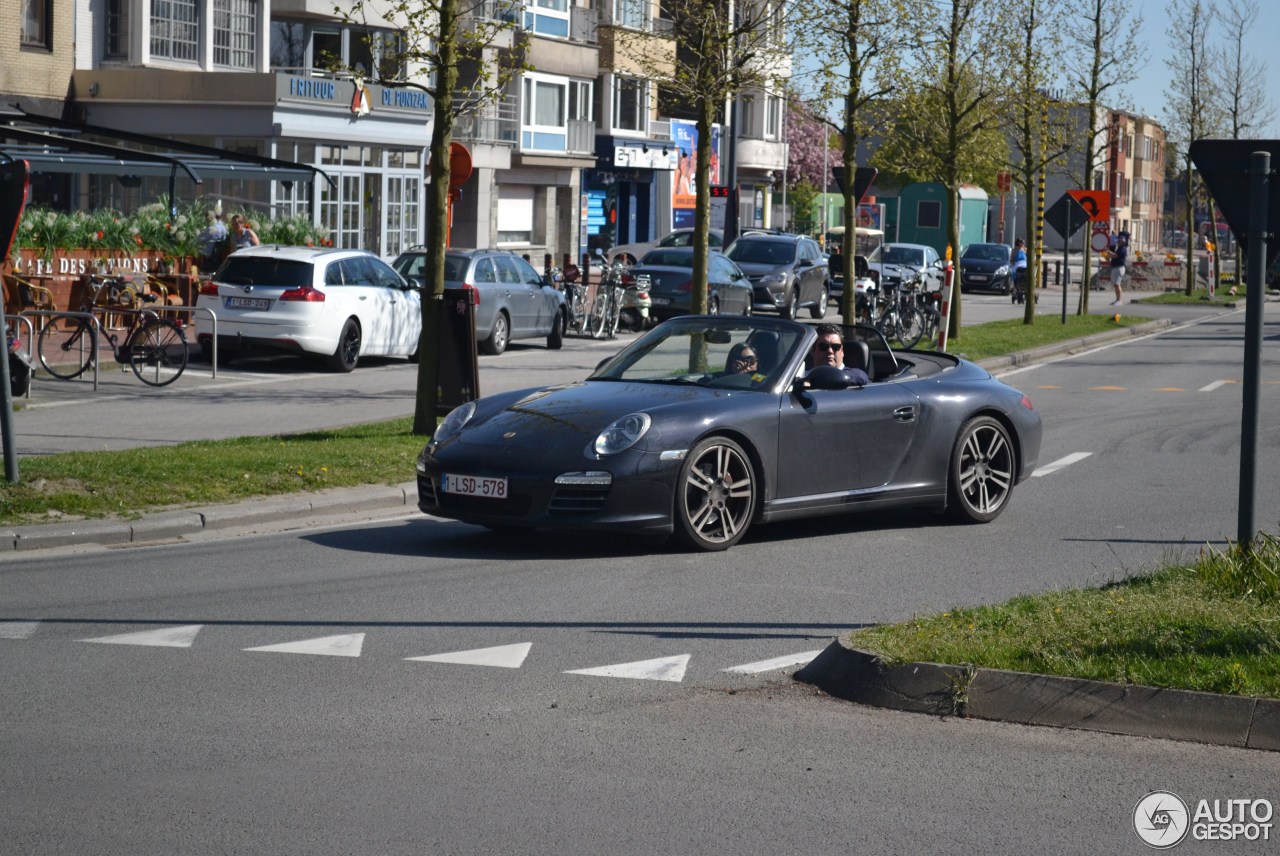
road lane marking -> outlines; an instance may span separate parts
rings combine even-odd
[[[517,644],[406,658],[411,661],[434,662],[467,665],[474,665],[516,669],[520,668],[531,649],[532,643]]]
[[[1092,453],[1084,452],[1076,452],[1068,455],[1058,460],[1037,469],[1032,475],[1032,477],[1040,477],[1050,474],[1091,456]]]
[[[1117,386],[1094,386],[1089,388],[1090,391],[1126,391],[1127,387]]]
[[[1186,389],[1181,387],[1162,387],[1160,388],[1155,388],[1154,392],[1155,391],[1167,391],[1171,392],[1175,391],[1180,392],[1186,391]]]
[[[791,655],[787,655],[724,669],[722,671],[745,674],[754,674],[788,667],[793,665],[806,664],[813,660],[822,651],[816,650]]]
[[[79,640],[83,642],[161,647],[191,647],[198,632],[202,629],[203,625],[188,625],[183,626],[113,635]]]
[[[567,670],[564,674],[578,674],[582,675],[676,682],[682,682],[691,654],[677,656],[577,670]]]
[[[1230,383],[1232,381],[1224,380],[1217,380],[1199,389],[1198,392],[1210,392]]]
[[[349,657],[360,657],[365,633],[339,635],[242,649],[246,651],[255,651]]]
[[[0,639],[28,639],[33,635],[38,627],[40,622],[36,621],[6,621],[0,623]]]

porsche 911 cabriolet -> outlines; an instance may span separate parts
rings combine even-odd
[[[1041,442],[1041,422],[1028,397],[972,363],[946,353],[892,350],[874,327],[844,327],[844,366],[807,367],[806,358],[818,337],[813,326],[768,317],[683,316],[662,323],[607,360],[583,381],[495,395],[459,406],[444,419],[416,462],[419,509],[428,514],[503,530],[538,527],[592,529],[675,536],[696,550],[724,550],[738,542],[753,524],[890,507],[914,507],[943,511],[960,522],[989,523],[1009,505],[1012,489],[1034,471]]]

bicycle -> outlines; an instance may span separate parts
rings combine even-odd
[[[39,330],[37,348],[40,363],[51,376],[65,380],[77,378],[94,365],[98,354],[98,333],[99,329],[110,344],[116,362],[129,366],[140,380],[151,386],[163,387],[178,379],[185,369],[189,355],[188,343],[180,326],[152,310],[136,308],[138,302],[155,302],[156,295],[138,292],[121,279],[94,275],[89,279],[79,312],[92,314],[98,311],[128,315],[131,323],[119,337],[89,318],[69,315],[55,315]],[[74,351],[76,357],[69,362],[65,361]]]
[[[623,279],[624,266],[618,261],[605,269],[603,277],[597,287],[595,299],[592,304],[588,329],[592,338],[615,338],[620,322],[622,301],[625,291]]]
[[[886,282],[882,285],[883,297],[877,292],[870,297],[867,313],[872,324],[887,339],[894,339],[904,348],[914,347],[925,334],[925,319],[916,303],[914,282],[905,282],[900,285]]]
[[[562,285],[565,293],[567,316],[566,333],[572,333],[576,335],[584,335],[587,331],[587,324],[589,315],[586,299],[587,294],[585,285],[579,281],[578,276],[568,273],[562,275],[559,270],[553,268],[552,273],[553,280]]]

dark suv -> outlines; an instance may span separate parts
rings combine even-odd
[[[566,320],[564,295],[544,279],[543,275],[517,254],[503,250],[450,249],[445,252],[445,288],[471,288],[476,292],[475,321],[476,337],[481,350],[488,354],[501,354],[511,340],[546,337],[547,348],[558,349],[562,346]],[[393,263],[395,270],[410,281],[420,286],[424,285],[425,248],[415,247],[401,254]]]
[[[753,287],[753,311],[776,312],[786,318],[795,319],[801,308],[808,308],[812,318],[819,319],[825,317],[831,291],[830,273],[827,262],[816,241],[805,236],[762,234],[745,234],[733,242],[725,253],[748,277]]]

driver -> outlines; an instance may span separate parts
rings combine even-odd
[[[816,326],[817,338],[807,357],[806,366],[808,370],[823,366],[830,366],[843,369],[853,382],[864,386],[871,383],[866,372],[858,368],[845,368],[843,360],[843,339],[840,327],[830,323],[823,323]]]

